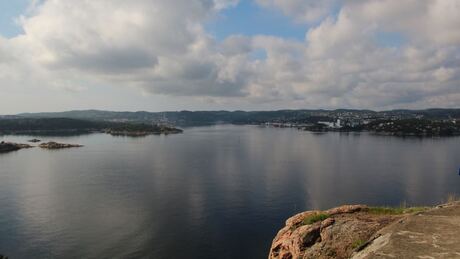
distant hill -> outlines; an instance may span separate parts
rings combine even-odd
[[[266,111],[188,111],[166,112],[148,112],[144,111],[130,112],[121,112],[94,110],[81,110],[61,112],[43,113],[24,113],[8,117],[25,118],[67,118],[97,121],[127,122],[154,123],[167,123],[179,126],[192,126],[209,125],[221,123],[244,124],[256,124],[266,122],[316,122],[322,120],[329,120],[343,116],[352,117],[394,117],[409,118],[420,117],[428,119],[443,119],[460,118],[460,109],[437,109],[415,110],[396,110],[382,111],[343,109],[335,110],[288,110]]]

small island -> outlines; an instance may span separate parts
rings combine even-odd
[[[49,149],[61,149],[70,148],[83,147],[83,145],[73,144],[68,144],[53,142],[46,142],[48,143],[43,143],[39,145],[40,148]]]
[[[4,153],[8,152],[15,151],[26,148],[32,148],[33,146],[26,144],[22,144],[7,142],[2,141],[1,143],[0,141],[0,153]]]

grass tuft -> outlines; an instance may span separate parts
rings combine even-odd
[[[330,217],[330,215],[323,213],[316,213],[318,214],[311,215],[307,217],[302,221],[303,225],[309,225],[326,219]]]
[[[412,207],[408,208],[402,207],[397,208],[387,207],[370,207],[368,212],[372,214],[383,215],[398,215],[425,211],[429,208],[427,207]]]
[[[359,250],[366,242],[365,240],[359,239],[357,240],[352,243],[352,249],[355,250]]]

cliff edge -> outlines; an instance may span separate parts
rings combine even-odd
[[[273,241],[269,255],[269,259],[312,258],[350,258],[357,259],[380,258],[460,258],[460,202],[454,202],[432,208],[425,207],[409,208],[394,208],[370,207],[363,205],[347,205],[324,211],[307,211],[296,215],[288,219],[285,227],[280,230]]]

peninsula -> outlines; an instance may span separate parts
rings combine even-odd
[[[182,130],[174,127],[155,123],[135,122],[104,121],[96,120],[87,120],[68,118],[6,118],[0,119],[0,135],[71,135],[95,133],[105,133],[113,135],[136,136],[145,136],[151,134],[170,134],[181,133]]]
[[[0,153],[4,153],[8,152],[15,151],[25,148],[32,148],[33,146],[26,144],[17,144],[19,143],[6,142],[2,141],[1,143],[0,141]]]

